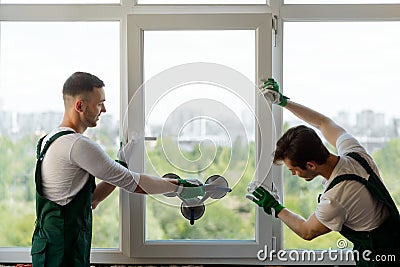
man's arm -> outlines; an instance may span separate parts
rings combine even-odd
[[[276,104],[286,108],[299,118],[315,127],[320,130],[323,135],[328,142],[336,148],[336,140],[346,131],[338,125],[331,119],[322,114],[315,111],[309,108],[289,100],[289,98],[285,96],[281,93],[280,88],[278,84],[273,78],[270,78],[261,86],[260,90],[264,97],[268,100],[273,104]]]
[[[115,187],[115,186],[103,181],[98,184],[97,184],[94,193],[93,191],[92,202],[92,209],[95,209],[101,201],[102,201],[107,197],[114,191]]]
[[[294,213],[289,210],[285,208],[278,213],[278,217],[293,231],[302,238],[306,240],[311,240],[319,236],[330,232],[331,230],[318,221],[314,213],[306,220],[298,214]]]
[[[177,190],[177,183],[178,181],[176,179],[164,178],[157,177],[142,173],[141,173],[138,181],[138,184],[135,190],[135,193],[148,194],[161,194],[165,193],[174,192]]]
[[[174,192],[177,196],[184,199],[188,199],[201,197],[205,195],[205,190],[202,185],[202,182],[196,179],[178,179],[165,177],[161,178],[142,173],[139,178],[138,185],[135,191],[136,193],[151,194],[161,194],[170,193]]]
[[[285,108],[291,112],[296,116],[302,120],[306,122],[320,130],[323,135],[328,142],[336,148],[336,141],[342,134],[346,132],[342,127],[337,124],[331,119],[322,114],[300,104],[288,100]]]
[[[267,214],[272,214],[272,208],[275,212],[275,216],[279,218],[293,231],[302,238],[306,240],[311,240],[316,237],[327,233],[331,231],[331,230],[319,222],[314,214],[307,220],[297,214],[292,212],[279,203],[280,198],[276,187],[272,183],[271,189],[265,188],[261,186],[257,187],[253,192],[251,184],[247,190],[252,194],[247,194],[246,198],[251,200],[259,206],[262,207]]]

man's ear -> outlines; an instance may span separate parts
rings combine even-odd
[[[75,102],[74,104],[74,108],[77,112],[81,113],[79,112],[83,112],[84,108],[84,105],[83,100],[78,98]]]
[[[316,162],[314,161],[308,161],[306,164],[307,169],[314,170],[316,170],[317,166]]]

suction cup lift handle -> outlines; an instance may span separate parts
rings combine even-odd
[[[228,187],[216,185],[210,184],[206,184],[202,186],[205,191],[208,192],[213,191],[211,192],[218,191],[227,193],[232,191],[232,189]]]
[[[194,225],[194,209],[192,208],[190,208],[190,224],[193,225]]]
[[[221,192],[226,194],[227,193],[232,191],[232,189],[228,187],[218,186],[210,184],[202,186],[205,191],[205,195],[196,203],[199,205],[203,203],[209,198],[213,198],[213,194],[214,196],[216,192],[217,193]]]
[[[197,185],[203,189],[205,194],[200,198],[198,197],[186,199],[181,196],[175,192],[169,193],[164,195],[168,197],[174,197],[176,196],[182,201],[181,206],[181,212],[184,217],[189,220],[191,225],[194,225],[195,220],[196,220],[203,216],[205,210],[205,206],[204,202],[209,198],[216,199],[220,199],[224,197],[227,193],[232,191],[228,184],[227,180],[223,177],[219,175],[211,175],[205,182],[205,184],[201,184]],[[162,176],[175,179],[179,179],[180,177],[173,173],[168,173]]]

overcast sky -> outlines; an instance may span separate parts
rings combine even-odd
[[[399,112],[398,106],[400,77],[398,73],[398,62],[400,62],[400,22],[365,22],[307,23],[285,23],[284,48],[284,81],[281,85],[285,93],[294,100],[319,110],[333,117],[339,110],[346,110],[354,114],[368,108],[392,116],[398,116]],[[106,105],[109,114],[118,114],[119,110],[120,67],[119,62],[119,22],[3,22],[1,26],[0,91],[0,104],[4,110],[28,112],[47,111],[63,111],[61,94],[62,86],[69,75],[76,71],[88,71],[98,76],[106,83]],[[217,32],[151,32],[146,35],[147,53],[146,60],[146,73],[148,78],[165,69],[179,64],[200,61],[219,63],[234,69],[251,79],[254,74],[254,58],[249,59],[252,54],[254,43],[254,35],[250,30],[237,33],[228,31],[224,34]],[[246,52],[238,53],[241,49]]]

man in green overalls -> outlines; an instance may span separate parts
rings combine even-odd
[[[400,266],[400,218],[398,210],[388,191],[379,176],[378,168],[371,157],[355,138],[329,118],[311,109],[291,101],[280,92],[278,84],[272,79],[268,79],[260,90],[268,101],[284,107],[298,117],[318,129],[329,143],[337,149],[338,156],[330,153],[314,130],[304,125],[291,128],[278,140],[273,160],[274,164],[285,164],[291,173],[310,181],[320,174],[324,179],[324,191],[319,198],[316,210],[307,220],[284,207],[279,201],[277,189],[260,186],[246,196],[260,206],[270,215],[274,210],[275,216],[281,219],[288,227],[305,240],[309,240],[332,231],[337,231],[354,243],[354,253],[357,266]]]
[[[64,118],[60,125],[39,141],[37,148],[37,161],[35,174],[36,190],[36,226],[33,234],[31,254],[34,267],[46,266],[53,267],[89,267],[92,231],[92,210],[118,186],[132,193],[157,194],[176,192],[190,198],[205,195],[204,188],[182,179],[173,179],[154,177],[146,174],[133,172],[110,158],[98,145],[83,134],[88,127],[95,127],[101,114],[106,112],[104,104],[105,98],[103,81],[91,74],[83,72],[77,72],[68,78],[63,87],[63,96],[65,109]],[[129,148],[129,143],[121,149],[119,154],[123,159],[125,150]],[[96,186],[94,176],[103,181]]]

